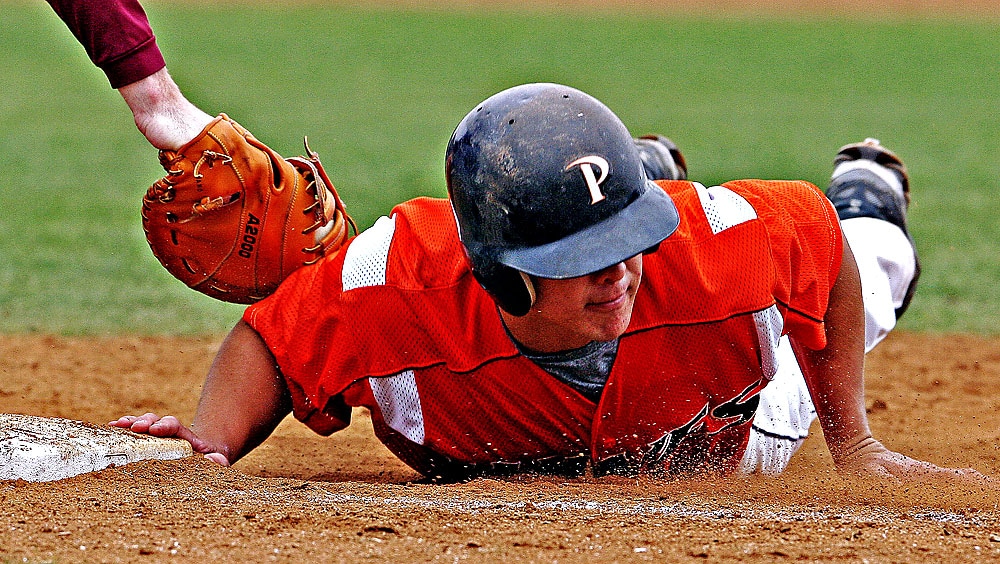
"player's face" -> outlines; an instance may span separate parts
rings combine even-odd
[[[530,312],[522,320],[530,323],[531,333],[530,338],[522,339],[522,335],[514,334],[524,345],[541,352],[553,352],[581,347],[592,341],[606,341],[616,339],[627,329],[631,317],[635,296],[642,277],[642,255],[638,255],[627,260],[592,274],[565,280],[535,278],[536,300]]]

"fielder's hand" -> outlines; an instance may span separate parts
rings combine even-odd
[[[158,437],[166,437],[179,438],[187,441],[191,444],[194,451],[202,454],[208,459],[223,466],[230,466],[229,461],[225,455],[221,453],[219,449],[199,437],[190,429],[181,424],[177,418],[173,416],[161,417],[153,413],[147,413],[141,416],[123,416],[117,420],[108,423],[113,426],[130,430],[137,433],[146,434]]]

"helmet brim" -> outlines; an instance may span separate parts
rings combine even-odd
[[[586,228],[551,243],[533,247],[523,247],[506,251],[498,258],[501,263],[534,276],[553,279],[565,279],[587,275],[624,261],[655,246],[671,235],[679,225],[679,217],[676,207],[664,190],[651,181],[647,181],[647,188],[639,197],[616,214]]]

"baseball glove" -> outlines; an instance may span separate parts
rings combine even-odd
[[[226,115],[221,113],[194,139],[177,151],[160,151],[159,159],[167,174],[148,189],[142,204],[142,222],[152,253],[170,273],[193,289],[226,302],[253,303],[274,292],[281,281],[297,268],[314,262],[343,245],[349,237],[348,225],[357,230],[316,155],[305,142],[306,157],[283,158]]]

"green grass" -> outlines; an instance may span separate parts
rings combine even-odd
[[[919,293],[901,326],[913,330],[996,333],[1000,310],[1000,238],[994,197],[1000,165],[1000,51],[995,47],[1000,23],[965,20],[736,19],[645,15],[404,12],[313,6],[204,6],[150,2],[146,6],[174,77],[192,101],[210,113],[226,112],[282,153],[301,154],[301,135],[308,134],[353,214],[364,227],[403,199],[422,194],[444,195],[443,152],[454,125],[481,99],[508,86],[531,81],[565,82],[598,96],[619,114],[636,135],[654,131],[671,135],[684,151],[694,178],[708,184],[743,177],[802,178],[824,185],[837,147],[873,135],[905,157],[916,196],[910,217],[925,269]],[[137,211],[142,193],[161,173],[154,152],[135,129],[125,105],[46,4],[5,4],[0,47],[0,221],[0,332],[118,333],[218,333],[230,327],[243,310],[190,291],[159,266],[145,244]]]

